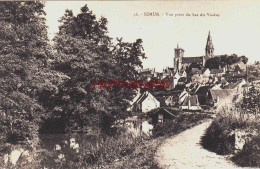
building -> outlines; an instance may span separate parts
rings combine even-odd
[[[141,112],[145,113],[153,109],[160,107],[160,102],[148,91],[143,92],[142,94],[138,95],[138,97],[139,98],[135,99],[135,103],[134,101],[132,105],[132,110],[136,112]]]
[[[185,101],[186,97],[190,96],[189,95],[189,93],[184,89],[180,94],[178,98],[178,104],[180,105]]]
[[[189,110],[200,111],[201,109],[198,99],[197,95],[190,95],[186,97],[184,101],[180,107],[182,110]]]
[[[154,78],[157,77],[157,73],[155,72],[155,68],[152,69],[148,68],[146,69],[141,70],[140,69],[139,74],[143,80],[149,81]]]
[[[165,99],[165,105],[170,107],[174,106],[177,102],[177,98],[176,100],[177,97],[171,96],[166,96]]]
[[[234,94],[234,90],[232,89],[210,89],[207,95],[207,105],[211,106],[215,106],[219,104],[220,102],[229,104],[228,103],[233,100]]]
[[[212,38],[210,34],[210,32],[209,32],[207,41],[205,51],[205,55],[207,58],[211,58],[214,57],[214,47],[212,42]]]
[[[177,117],[179,111],[177,110],[175,110],[167,108],[157,108],[152,110],[147,113],[149,118],[150,118],[151,123],[154,125],[159,124],[157,123],[162,123],[167,121],[171,121],[176,118],[176,115]]]
[[[212,38],[211,37],[210,32],[209,32],[206,45],[205,52],[205,56],[189,57],[184,57],[184,49],[180,48],[177,44],[177,48],[175,48],[174,66],[174,70],[175,72],[179,72],[185,70],[187,66],[192,65],[190,64],[195,64],[200,65],[204,67],[207,60],[210,58],[214,57],[214,47],[212,42]]]
[[[247,70],[246,69],[247,65],[241,61],[238,62],[233,64],[229,66],[229,71],[233,71],[237,73],[239,72],[243,72]]]

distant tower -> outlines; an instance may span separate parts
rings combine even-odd
[[[210,58],[214,57],[214,47],[212,41],[211,34],[210,36],[210,32],[209,30],[208,39],[207,37],[207,42],[205,50],[205,57],[206,55],[209,59]]]
[[[176,72],[181,70],[182,66],[182,58],[184,55],[184,51],[181,47],[180,49],[177,43],[177,48],[175,48],[175,52],[174,63],[174,71]]]

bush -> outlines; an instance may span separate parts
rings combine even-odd
[[[202,138],[202,139],[201,143],[204,148],[222,155],[230,154],[234,153],[235,147],[235,136],[234,134],[235,130],[240,129],[244,130],[245,129],[253,130],[259,128],[260,128],[260,125],[258,120],[257,119],[257,113],[256,115],[241,113],[244,110],[235,108],[229,109],[226,107],[222,107],[222,109],[218,109],[218,114],[217,112],[216,117],[212,123],[206,131],[205,135]]]
[[[232,130],[226,126],[222,124],[218,121],[213,121],[211,125],[207,130],[205,135],[202,137],[202,141],[201,142],[203,147],[218,154],[226,155],[234,152],[235,144],[235,136],[236,135],[232,134]]]
[[[251,141],[246,143],[241,151],[236,154],[235,155],[232,159],[235,163],[241,166],[246,167],[260,167],[260,147],[259,142],[257,143],[254,139]],[[260,138],[260,135],[257,137]]]
[[[157,124],[153,129],[152,134],[153,132],[153,137],[158,137],[172,134],[177,132],[177,130],[178,126],[176,122],[170,121],[165,121],[167,122]]]
[[[162,123],[157,124],[153,129],[153,137],[156,137],[173,135],[177,134],[185,130],[198,124],[203,120],[211,117],[209,116],[211,115],[199,113],[194,112],[196,113],[183,113],[179,115],[173,120],[169,120]]]

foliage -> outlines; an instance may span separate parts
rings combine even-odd
[[[213,121],[213,122],[209,127],[206,132],[206,133],[202,138],[202,143],[203,147],[209,150],[217,153],[223,155],[229,154],[234,152],[235,142],[235,137],[233,133],[232,135],[232,130],[226,126],[222,123],[217,121]]]
[[[243,96],[243,100],[241,105],[240,105],[243,111],[243,113],[250,114],[259,114],[260,106],[260,91],[256,89],[254,85],[251,85],[248,92]]]
[[[25,161],[17,165],[18,168],[33,168],[52,161],[59,154],[51,153],[39,145],[39,132],[46,133],[51,131],[55,133],[74,132],[87,132],[93,128],[99,130],[101,126],[104,131],[108,132],[115,119],[119,119],[129,115],[127,109],[135,91],[121,88],[117,90],[91,89],[91,85],[94,80],[134,80],[138,78],[137,70],[142,66],[141,58],[145,58],[141,38],[132,43],[123,42],[122,38],[118,38],[113,44],[108,34],[107,19],[103,17],[99,19],[88,9],[87,5],[83,6],[79,14],[74,16],[72,11],[67,10],[60,21],[61,25],[57,34],[54,39],[54,46],[50,45],[47,35],[47,28],[45,22],[44,2],[27,2],[0,2],[0,118],[0,154],[10,153],[14,144],[28,150],[31,156],[27,159],[20,158]],[[78,164],[67,164],[62,161],[54,161],[55,167],[66,166],[95,165],[112,159],[116,157],[124,157],[133,152],[136,144],[142,144],[144,137],[133,138],[129,135],[123,135],[116,138],[105,135],[99,141],[88,144],[79,156],[73,156]],[[92,147],[91,155],[85,150]],[[115,157],[110,157],[114,153]]]
[[[211,117],[207,114],[196,113],[193,113],[189,114],[180,114],[172,121],[165,121],[167,122],[157,124],[153,129],[153,136],[156,137],[165,136],[169,136],[177,134],[200,123],[203,119],[204,120]]]
[[[63,75],[49,69],[49,59],[52,55],[52,51],[48,43],[47,32],[45,21],[44,3],[40,2],[31,2],[0,2],[0,71],[0,97],[1,101],[0,106],[1,124],[0,128],[1,132],[1,137],[7,142],[17,143],[22,141],[32,146],[33,144],[28,143],[38,137],[38,129],[41,124],[43,119],[47,117],[49,108],[45,101],[57,92],[57,85],[63,82],[58,77]]]
[[[89,136],[79,148],[79,153],[77,153],[70,148],[69,147],[65,148],[62,146],[62,151],[55,151],[46,149],[42,147],[38,152],[36,160],[28,161],[28,158],[22,158],[19,162],[17,166],[21,168],[40,168],[44,167],[51,168],[146,168],[157,167],[156,163],[153,159],[158,146],[159,146],[162,141],[162,138],[152,139],[145,135],[134,136],[130,133],[123,132],[118,135],[113,137],[105,135],[97,135]],[[58,158],[61,153],[65,155],[63,159]]]
[[[235,105],[230,108],[226,107],[216,110],[218,111],[216,117],[211,125],[207,130],[205,135],[202,139],[202,144],[205,148],[220,154],[235,154],[234,160],[238,164],[244,166],[259,166],[259,162],[254,158],[259,156],[259,149],[255,149],[255,142],[247,142],[244,146],[243,150],[236,154],[235,153],[235,130],[243,130],[249,132],[258,131],[258,133],[260,129],[259,120],[259,106],[258,102],[259,98],[259,91],[252,85],[248,92],[245,92],[242,100]],[[248,157],[253,157],[249,159]]]
[[[226,107],[222,107],[224,108],[217,110],[219,111],[216,116],[216,117],[212,123],[207,129],[205,134],[202,139],[202,143],[203,147],[211,151],[215,152],[219,154],[230,154],[234,153],[235,143],[235,138],[234,131],[237,129],[241,129],[243,130],[248,129],[250,130],[259,129],[259,121],[257,115],[255,116],[250,115],[252,114],[246,114],[243,110],[238,108],[229,109]],[[243,104],[243,100],[242,103],[239,104]]]
[[[172,136],[184,130],[196,125],[206,118],[210,118],[208,114],[189,113],[187,114],[181,114],[176,120],[174,124],[177,124],[172,126],[173,122],[167,122],[163,123],[164,128],[163,132],[167,130],[163,135],[159,135],[158,132],[155,132],[153,137],[141,134],[142,135],[135,136],[123,130],[118,132],[113,136],[109,136],[104,134],[96,135],[86,138],[82,138],[83,142],[80,144],[79,153],[68,152],[64,150],[60,151],[48,151],[44,149],[40,151],[38,155],[40,163],[36,164],[40,167],[44,166],[48,168],[87,168],[85,167],[94,168],[159,168],[154,160],[155,153],[158,147],[166,137]],[[64,159],[62,160],[58,158],[60,153],[64,153],[65,155]],[[26,167],[30,166],[30,162],[23,167]],[[160,126],[158,124],[157,128]]]
[[[93,121],[100,122],[102,129],[109,129],[114,119],[126,116],[128,112],[126,110],[133,96],[134,92],[133,90],[125,90],[121,88],[115,89],[91,89],[91,85],[94,81],[105,80],[132,80],[138,78],[137,68],[142,66],[140,58],[144,58],[142,43],[142,39],[137,39],[136,42],[132,43],[123,42],[122,39],[117,39],[116,45],[111,42],[112,38],[108,37],[107,19],[102,16],[99,20],[86,5],[81,8],[81,11],[76,17],[71,10],[66,10],[64,16],[60,19],[61,25],[59,28],[59,32],[54,39],[57,55],[53,64],[56,70],[64,73],[70,78],[63,87],[61,93],[57,99],[60,109],[63,119],[67,122],[69,131],[74,126],[81,128],[86,125],[90,126]],[[92,114],[96,114],[95,119],[87,118]]]
[[[248,142],[246,142],[242,150],[233,156],[232,159],[235,163],[243,167],[260,167],[260,152],[259,137],[260,137],[259,135],[254,138],[258,138],[258,141],[255,140],[257,139],[254,139]]]
[[[248,58],[244,56],[241,56],[239,57],[235,54],[233,54],[229,56],[227,55],[222,55],[218,57],[214,57],[207,60],[205,66],[206,68],[213,69],[218,69],[220,67],[224,67],[228,65],[231,65],[240,61],[241,61],[246,64],[248,60]]]

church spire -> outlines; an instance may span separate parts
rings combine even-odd
[[[209,30],[209,32],[206,45],[205,52],[205,56],[210,57],[208,58],[214,57],[214,47],[212,42],[212,38],[210,32]]]
[[[209,30],[208,36],[208,40],[212,40],[210,33],[210,32]]]

